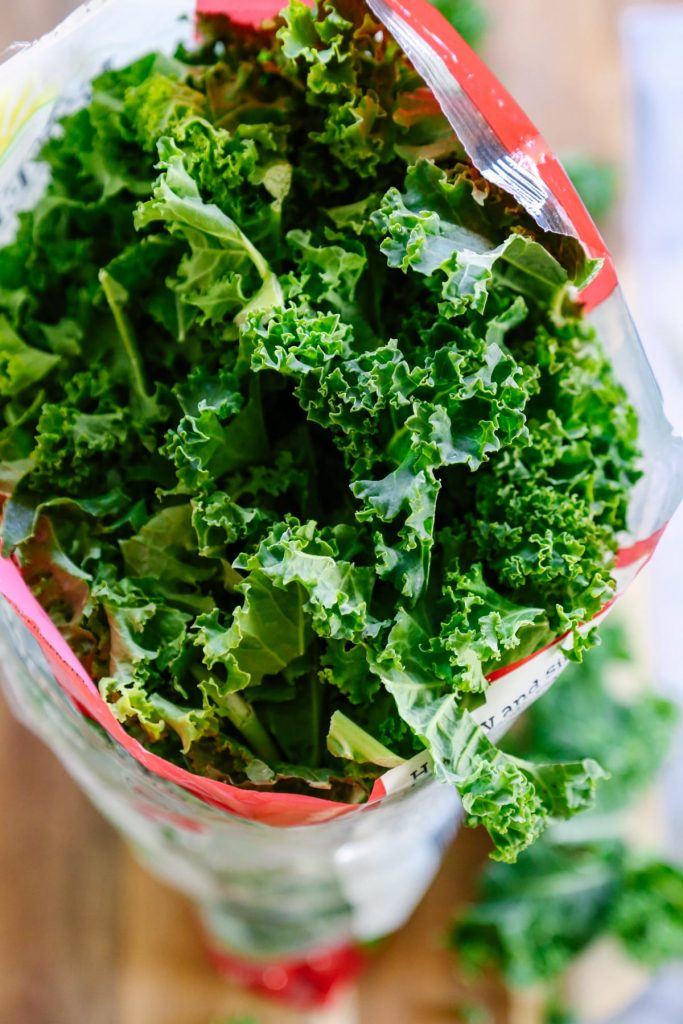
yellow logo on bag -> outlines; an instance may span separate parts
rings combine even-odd
[[[35,115],[55,101],[56,92],[45,89],[38,91],[32,85],[27,85],[17,93],[0,95],[0,163],[7,154],[11,146],[18,138]]]

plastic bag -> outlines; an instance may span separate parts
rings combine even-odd
[[[31,594],[13,562],[0,559],[0,641],[7,687],[18,715],[45,740],[100,809],[121,831],[153,871],[197,902],[219,964],[250,983],[303,1004],[320,1000],[335,982],[351,976],[358,966],[353,944],[388,933],[405,921],[435,872],[443,844],[455,829],[459,805],[454,792],[431,781],[429,755],[423,754],[379,779],[367,804],[360,808],[307,796],[251,792],[191,774],[148,752],[116,723],[98,691]],[[542,227],[579,237],[591,254],[604,259],[603,270],[582,296],[640,417],[646,471],[633,496],[631,529],[619,557],[619,590],[624,588],[650,556],[682,493],[683,457],[662,412],[659,394],[616,280],[612,260],[568,179],[526,117],[450,26],[425,0],[367,0],[368,6],[392,32],[430,86],[479,170],[522,202]],[[44,170],[31,162],[40,141],[52,130],[57,118],[85,102],[89,80],[106,66],[121,66],[153,48],[170,52],[178,41],[192,39],[194,8],[190,0],[96,0],[79,9],[56,32],[0,65],[0,243],[11,238],[14,213],[31,206],[44,185]],[[474,715],[495,741],[524,708],[550,686],[566,663],[561,639],[526,660],[491,675],[485,704]],[[281,2],[234,0],[200,0],[199,9],[254,22],[278,12]]]

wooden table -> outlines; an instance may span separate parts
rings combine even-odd
[[[12,720],[0,702],[0,889],[0,1023],[5,1024],[208,1024],[223,1015],[252,1012],[262,1024],[284,1024],[301,1018],[240,994],[215,975],[207,965],[189,906],[145,874],[47,751]],[[624,92],[620,68],[617,23],[623,0],[585,0],[549,5],[546,0],[490,0],[494,20],[487,55],[504,82],[522,102],[552,144],[562,150],[578,149],[621,162],[627,150]],[[409,925],[393,938],[376,958],[350,1004],[336,1011],[336,1019],[372,1024],[446,1024],[459,1019],[454,1007],[476,994],[458,974],[443,946],[443,932],[456,907],[472,892],[474,869],[485,853],[479,836],[462,836],[449,853],[439,878]],[[13,39],[34,37],[74,8],[73,0],[5,0],[0,18],[0,50]],[[512,1021],[512,1012],[494,985],[484,992],[495,1024]],[[617,219],[608,232],[618,239]],[[520,1024],[533,1024],[526,1012]]]

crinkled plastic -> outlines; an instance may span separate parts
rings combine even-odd
[[[379,779],[368,803],[358,808],[308,796],[248,791],[194,775],[148,752],[119,726],[87,675],[29,591],[13,561],[0,560],[0,647],[6,687],[17,714],[49,745],[102,812],[122,831],[151,870],[196,901],[211,940],[216,964],[251,985],[303,1005],[323,1002],[338,982],[350,978],[360,965],[352,945],[389,933],[406,919],[438,867],[441,849],[456,827],[459,803],[453,791],[431,781],[429,755],[422,755]],[[603,260],[602,269],[581,296],[640,417],[645,473],[633,493],[629,530],[618,560],[619,593],[647,561],[683,493],[683,448],[663,415],[660,396],[617,281],[614,265],[598,232],[562,168],[526,116],[442,16],[425,0],[366,0],[369,8],[395,37],[428,83],[479,171],[518,199],[542,228],[578,237],[591,255]],[[153,48],[170,52],[178,41],[193,37],[193,0],[91,0],[53,33],[0,65],[0,244],[12,236],[14,213],[31,205],[44,185],[44,170],[31,161],[58,117],[86,100],[89,80],[105,66],[121,66]],[[485,705],[474,714],[495,742],[527,704],[549,687],[566,663],[561,639],[530,658],[492,675]],[[266,0],[199,0],[199,10],[254,23],[276,14],[283,3]]]

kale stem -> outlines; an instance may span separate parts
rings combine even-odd
[[[311,711],[312,733],[312,747],[311,762],[313,767],[319,767],[322,752],[321,721],[321,711],[322,701],[321,684],[318,672],[314,671],[310,673],[309,682],[309,695]]]
[[[280,760],[280,755],[272,739],[261,722],[254,708],[237,693],[232,693],[225,696],[223,706],[226,716],[247,741],[256,755],[257,755],[270,765]]]
[[[402,460],[403,456],[400,449],[401,443],[409,432],[407,425],[402,425],[404,426],[397,428],[386,446],[386,450],[390,458],[399,464]]]
[[[111,312],[129,364],[133,389],[141,400],[147,398],[146,385],[142,363],[132,329],[123,310],[124,290],[105,270],[101,270],[99,274],[100,283]]]
[[[223,694],[221,684],[203,666],[196,666],[191,669],[192,674],[200,683],[205,682],[210,684],[210,689],[220,695],[220,699],[212,698],[218,713],[226,717],[247,742],[254,753],[270,765],[281,760],[281,754],[274,741],[262,723],[253,706],[237,693]]]

